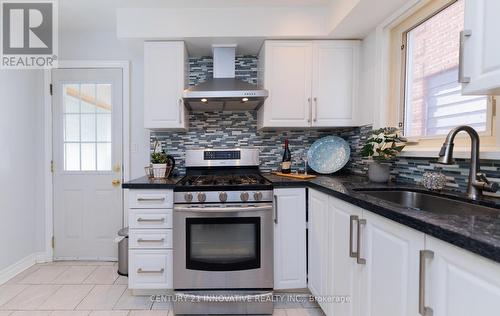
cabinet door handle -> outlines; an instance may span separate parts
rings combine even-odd
[[[354,221],[358,221],[359,219],[359,217],[355,215],[351,215],[350,218],[349,238],[349,256],[353,258],[357,258],[357,252],[354,252],[353,249],[353,235]]]
[[[366,259],[362,258],[361,255],[361,225],[366,225],[366,219],[358,219],[357,222],[357,243],[356,260],[358,264],[366,264]]]
[[[157,243],[162,242],[160,243],[164,242],[165,239],[164,238],[158,239],[147,239],[139,238],[137,241],[137,242],[142,243]]]
[[[317,120],[317,114],[318,102],[318,98],[316,97],[314,97],[314,104],[315,102],[314,109],[314,116],[313,121],[316,122]]]
[[[464,46],[466,37],[470,37],[472,34],[471,30],[464,30],[460,32],[459,51],[459,61],[458,78],[458,82],[461,83],[469,83],[470,81],[470,77],[465,76],[464,73]]]
[[[137,220],[137,222],[164,222],[165,220],[165,218],[156,218],[150,219],[140,218],[140,216]]]
[[[163,274],[164,270],[164,268],[162,268],[158,270],[145,270],[141,268],[138,268],[137,271],[138,274],[156,273],[160,273]]]
[[[312,99],[310,97],[308,98],[309,112],[308,123],[310,123],[312,118]]]
[[[426,286],[425,282],[426,276],[426,258],[432,259],[434,256],[434,252],[429,250],[420,250],[419,257],[419,314],[423,316],[432,316],[433,312],[432,308],[425,306],[425,298]]]
[[[183,102],[182,98],[179,98],[179,123],[182,124],[182,110]]]
[[[278,198],[275,194],[274,196],[274,207],[273,220],[276,225],[278,222]]]

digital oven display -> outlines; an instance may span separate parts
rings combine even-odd
[[[241,159],[241,152],[239,151],[233,151],[227,150],[229,151],[205,151],[204,154],[204,160],[234,160]]]

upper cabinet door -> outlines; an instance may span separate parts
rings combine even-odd
[[[185,74],[187,67],[187,56],[183,42],[177,41],[173,42],[144,42],[144,127],[150,129],[169,129],[184,130],[188,128],[187,111],[183,103],[182,97],[183,91],[186,87]]]
[[[462,36],[463,48],[461,64],[463,88],[462,87],[463,94],[479,94],[496,95],[500,94],[500,42],[498,38],[500,27],[500,20],[497,15],[500,11],[500,1],[496,0],[466,0],[465,5],[465,22],[464,33]]]
[[[263,85],[269,92],[269,96],[265,102],[265,105],[258,112],[259,128],[272,127],[310,127],[311,84],[312,70],[312,42],[308,41],[266,41],[260,56],[261,64],[264,69],[263,78]]]
[[[312,126],[321,127],[350,126],[356,125],[354,116],[357,97],[359,41],[315,41],[313,45],[313,73],[312,96],[313,100],[312,107]]]

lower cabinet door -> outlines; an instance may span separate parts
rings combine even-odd
[[[357,221],[362,218],[362,210],[354,206],[332,197],[329,198],[329,238],[330,242],[329,251],[329,264],[327,290],[330,297],[335,297],[336,301],[331,301],[328,305],[326,313],[328,315],[354,316],[359,315],[360,303],[360,280],[361,272],[363,267],[356,262]],[[341,302],[340,299],[347,299],[347,296],[352,302]]]
[[[369,212],[364,212],[365,224],[360,227],[361,238],[360,246],[357,250],[361,258],[366,260],[362,267],[361,304],[361,316],[419,316],[418,304],[419,292],[419,255],[425,244],[425,235],[417,231]]]
[[[287,189],[274,189],[274,195],[276,212],[274,230],[274,289],[298,289],[307,287],[306,254],[306,203],[305,188],[291,188]]]
[[[425,268],[427,281],[425,289],[425,306],[433,310],[433,316],[468,316],[472,315],[491,316],[499,315],[500,311],[500,264],[432,237],[426,235],[426,249],[433,253],[433,259],[427,259]]]
[[[169,289],[173,288],[172,275],[173,275],[172,262],[172,250],[129,250],[129,288],[134,289]]]

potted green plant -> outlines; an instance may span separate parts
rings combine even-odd
[[[155,143],[153,153],[151,153],[151,164],[153,171],[153,177],[156,178],[164,178],[168,175],[166,175],[167,170],[168,156],[165,152],[161,150],[161,147],[158,141],[155,141]]]
[[[368,176],[371,182],[385,182],[389,181],[390,175],[390,166],[388,163],[391,161],[404,149],[405,145],[406,139],[400,136],[397,128],[391,127],[385,127],[372,131],[372,135],[366,140],[364,145],[361,150],[361,155],[372,159],[372,161],[369,165],[368,170]]]

